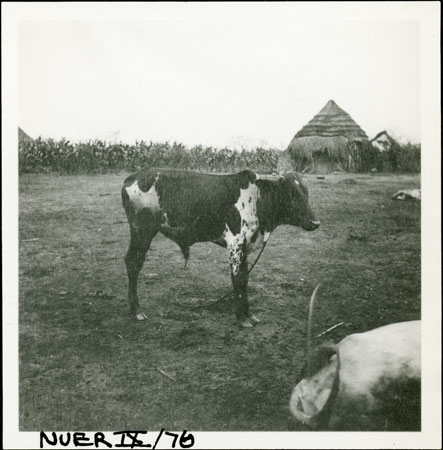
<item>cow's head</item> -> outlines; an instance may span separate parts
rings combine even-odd
[[[310,206],[308,199],[308,190],[302,180],[300,175],[295,173],[285,173],[279,181],[281,188],[280,209],[280,213],[283,223],[301,227],[305,230],[312,231],[319,227],[320,223],[315,216]]]

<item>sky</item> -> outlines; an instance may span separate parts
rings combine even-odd
[[[79,20],[77,16],[74,20],[21,20],[18,27],[18,94],[19,126],[33,137],[67,138],[73,141],[93,139],[117,140],[130,143],[136,140],[181,142],[187,145],[246,147],[262,146],[284,149],[297,131],[309,121],[331,99],[352,116],[370,138],[386,128],[398,136],[416,142],[420,142],[420,30],[418,20],[355,20],[339,14],[300,17],[296,8],[279,4],[274,8],[268,5],[266,11],[244,4],[221,15],[189,9],[182,13],[183,5],[172,14],[145,14],[139,19]]]

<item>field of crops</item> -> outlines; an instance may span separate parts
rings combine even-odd
[[[140,303],[149,320],[136,322],[129,315],[124,257],[129,241],[129,230],[119,194],[127,170],[118,174],[90,175],[21,174],[19,185],[19,282],[20,430],[151,430],[280,431],[292,429],[287,405],[298,373],[304,362],[308,304],[313,288],[321,281],[314,312],[313,336],[316,344],[393,322],[420,319],[420,201],[393,201],[390,196],[400,189],[421,187],[419,175],[326,175],[324,179],[305,174],[312,206],[322,224],[314,233],[287,226],[278,227],[250,276],[251,310],[263,321],[252,329],[242,329],[236,324],[229,299],[210,306],[213,301],[231,289],[226,250],[208,243],[193,245],[186,270],[179,247],[161,235],[155,237],[139,280]],[[319,338],[314,337],[341,321],[344,325]]]
[[[80,143],[72,143],[66,140],[56,141],[49,139],[37,139],[33,141],[21,142],[19,148],[19,167],[21,173],[38,172],[85,173],[103,173],[111,171],[126,170],[133,171],[143,167],[173,167],[177,169],[206,171],[207,172],[231,172],[247,168],[251,168],[262,173],[271,173],[276,171],[277,165],[277,150],[259,148],[252,150],[235,151],[227,148],[217,149],[213,147],[196,146],[189,148],[179,143],[154,143],[138,142],[134,145],[119,144],[109,144],[99,140]]]
[[[63,139],[59,141],[39,138],[35,140],[21,141],[19,145],[19,173],[29,173],[54,172],[71,174],[82,173],[104,173],[122,170],[134,171],[144,167],[172,167],[179,169],[212,172],[233,172],[248,168],[261,173],[272,173],[277,171],[279,150],[273,149],[258,148],[251,150],[236,151],[228,148],[219,149],[212,147],[196,146],[189,148],[179,142],[169,143],[138,142],[134,145],[119,143],[111,144],[100,140],[74,143]],[[372,165],[380,171],[406,173],[420,173],[420,146],[408,144],[402,147],[397,146],[395,152],[377,153]],[[301,171],[313,165],[305,158],[292,155],[294,168]]]

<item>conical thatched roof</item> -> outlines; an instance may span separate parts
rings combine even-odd
[[[340,108],[334,101],[330,100],[321,111],[310,120],[292,139],[287,149],[295,166],[296,170],[311,170],[317,172],[326,172],[338,169],[344,169],[350,171],[359,171],[367,169],[371,163],[369,159],[370,155],[368,151],[369,143],[367,135],[352,118],[349,114]]]
[[[368,139],[366,134],[352,118],[349,114],[340,108],[333,100],[329,100],[323,109],[306,125],[294,136],[297,138],[311,136],[319,136],[328,137],[343,136],[349,138],[360,138],[364,140]]]

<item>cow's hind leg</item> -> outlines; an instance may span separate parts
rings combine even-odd
[[[154,237],[157,233],[160,227],[159,222],[153,218],[148,210],[145,214],[142,210],[134,223],[130,223],[131,239],[129,248],[125,258],[129,283],[128,288],[128,297],[131,314],[138,320],[144,320],[148,317],[140,310],[137,292],[137,284],[140,271],[144,263],[146,254]]]
[[[248,328],[260,322],[258,318],[252,315],[249,310],[249,306],[247,289],[248,285],[248,265],[247,256],[242,252],[239,256],[238,265],[231,262],[231,277],[234,290],[234,306],[237,319],[242,327]]]

